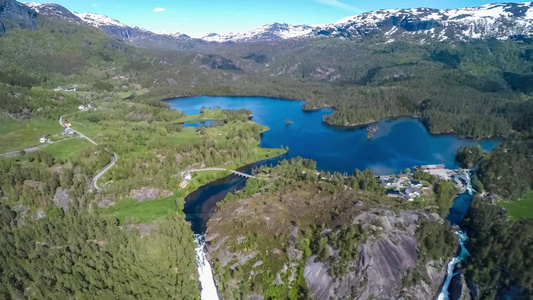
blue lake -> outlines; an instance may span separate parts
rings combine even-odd
[[[323,116],[332,113],[332,108],[309,112],[301,110],[304,102],[261,97],[217,97],[201,96],[168,100],[172,108],[181,110],[186,114],[199,114],[202,107],[219,107],[225,109],[236,109],[245,108],[253,111],[253,121],[271,128],[261,138],[261,147],[274,148],[289,145],[289,153],[283,157],[272,159],[242,167],[240,171],[250,173],[252,168],[265,164],[276,164],[280,159],[300,156],[316,160],[318,170],[353,173],[355,169],[372,169],[377,175],[396,173],[404,169],[424,164],[444,164],[447,168],[454,169],[460,167],[455,158],[458,147],[479,144],[485,151],[490,151],[499,144],[496,140],[475,141],[468,139],[461,139],[453,135],[431,135],[419,120],[412,118],[385,119],[371,126],[377,126],[378,131],[371,140],[367,140],[367,128],[341,128],[327,125],[323,121]],[[184,211],[193,231],[198,234],[205,234],[206,224],[212,215],[217,202],[223,199],[228,193],[244,188],[246,180],[233,174],[201,187],[187,196]],[[459,225],[464,217],[472,200],[472,193],[466,192],[456,198],[447,218],[453,225]],[[448,270],[448,278],[442,287],[452,295],[457,292],[450,285],[451,281],[461,279],[455,262]],[[212,121],[184,123],[184,127],[211,126]],[[462,260],[468,255],[462,239],[458,262]],[[284,124],[286,119],[292,121],[291,125]],[[463,234],[465,241],[467,236]]]
[[[323,122],[323,116],[332,113],[332,109],[324,109],[310,112],[302,111],[303,101],[294,101],[262,97],[220,97],[201,96],[196,97],[167,100],[173,109],[178,109],[187,114],[199,114],[202,107],[210,108],[218,106],[224,109],[236,109],[245,108],[252,111],[254,121],[271,129],[262,135],[261,147],[274,148],[289,146],[288,158],[298,156],[315,160],[319,170],[353,173],[357,169],[371,169],[377,174],[387,174],[396,173],[406,168],[424,164],[444,164],[449,168],[459,168],[458,164],[455,160],[456,151],[460,146],[479,144],[487,151],[491,150],[499,143],[493,140],[477,141],[459,138],[453,135],[431,135],[419,120],[412,118],[385,119],[377,123],[378,131],[371,140],[367,140],[366,128],[342,128],[330,126]],[[294,124],[286,126],[285,119],[291,120]],[[196,122],[187,126],[197,126]]]

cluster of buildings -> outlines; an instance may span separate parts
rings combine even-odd
[[[414,201],[414,199],[422,195],[422,189],[424,189],[423,185],[421,181],[412,179],[412,175],[408,174],[397,174],[399,175],[385,176],[381,176],[378,178],[381,185],[387,189],[386,193],[388,197],[401,197],[407,199],[407,201]]]
[[[63,123],[64,129],[64,133],[70,135],[71,135],[75,133],[73,129],[71,127],[72,125],[68,120],[64,120]]]
[[[464,188],[468,185],[469,179],[464,172],[458,172],[455,170],[446,169],[443,164],[439,164],[435,165],[422,165],[421,168],[426,172],[443,180],[448,180],[454,183],[459,187]]]
[[[421,181],[412,179],[412,174],[397,174],[399,175],[379,176],[378,178],[381,185],[387,189],[386,196],[393,197],[401,197],[406,199],[409,201],[414,201],[414,199],[421,196],[428,187],[424,187]],[[455,184],[457,187],[465,189],[469,183],[469,179],[466,173],[448,169],[442,164],[436,164],[434,165],[425,165],[419,166],[423,171],[444,180],[448,180]]]

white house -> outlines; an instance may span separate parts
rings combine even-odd
[[[62,91],[62,88],[59,86],[53,90],[56,92],[58,92]]]
[[[85,106],[83,105],[81,105],[77,108],[80,110],[86,109],[85,108]]]
[[[40,143],[45,143],[49,142],[49,140],[46,136],[42,136],[40,139]]]
[[[190,172],[189,171],[185,171],[183,174],[183,179],[187,181],[188,181],[192,180],[192,176]]]
[[[64,132],[71,135],[72,134],[74,134],[74,132],[71,128],[67,127]]]
[[[408,200],[409,201],[413,201],[415,197],[416,198],[420,196],[420,190],[411,188],[409,188],[404,191],[405,195]]]

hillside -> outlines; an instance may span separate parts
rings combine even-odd
[[[207,248],[214,262],[215,277],[224,299],[245,299],[249,297],[258,297],[282,299],[394,299],[405,297],[412,299],[430,299],[436,294],[444,278],[447,260],[453,255],[457,245],[452,229],[435,212],[434,194],[429,190],[425,191],[423,197],[414,203],[407,203],[387,198],[372,174],[364,179],[364,174],[355,174],[345,179],[334,174],[332,180],[321,180],[322,174],[317,176],[305,160],[294,159],[289,162],[283,162],[273,169],[265,169],[258,172],[259,179],[247,182],[247,187],[241,192],[226,197],[208,223]],[[262,178],[269,178],[263,183]]]
[[[386,117],[410,115],[420,117],[432,133],[454,133],[475,138],[506,137],[514,130],[522,130],[531,108],[529,82],[533,72],[533,46],[527,39],[530,2],[521,4],[487,5],[475,8],[444,11],[424,10],[395,10],[371,12],[346,19],[332,24],[353,28],[352,24],[365,24],[375,29],[361,30],[357,39],[335,38],[285,39],[271,37],[270,29],[290,35],[291,26],[284,24],[267,25],[255,33],[265,37],[253,43],[208,43],[188,39],[180,51],[144,50],[127,46],[120,42],[144,41],[162,46],[152,41],[153,34],[141,29],[128,26],[103,16],[91,14],[74,14],[52,5],[32,5],[41,21],[40,32],[24,43],[36,43],[41,35],[45,47],[24,47],[25,52],[13,47],[4,57],[18,57],[9,60],[5,71],[26,76],[30,66],[34,66],[32,72],[42,70],[44,74],[30,75],[30,79],[51,89],[64,83],[52,80],[56,76],[49,71],[59,70],[63,73],[74,73],[90,65],[100,70],[90,78],[81,78],[90,84],[103,80],[113,85],[113,90],[123,92],[131,90],[133,84],[140,84],[142,89],[150,92],[143,97],[155,100],[168,97],[204,94],[211,95],[260,95],[307,100],[306,109],[334,106],[337,111],[324,121],[333,125],[352,126],[366,123]],[[489,32],[506,32],[507,36],[474,35],[442,40],[434,36],[425,37],[432,43],[418,43],[405,23],[397,24],[391,20],[410,19],[405,14],[415,14],[417,19],[438,18],[450,23],[478,19],[486,22],[508,19],[511,25],[507,30],[483,29]],[[58,43],[52,29],[62,23],[76,38],[59,42],[72,46],[53,49]],[[370,33],[382,25],[389,33],[391,26],[406,26],[391,36]],[[83,45],[83,53],[76,49],[82,36],[98,36],[99,42]],[[24,39],[30,32],[5,37],[5,43],[11,45],[24,42],[10,39]],[[55,55],[43,61],[42,56],[53,50]],[[22,4],[17,4],[20,10],[32,11]],[[523,35],[508,30],[524,30]],[[340,34],[336,28],[330,35],[335,36]],[[300,26],[298,30],[306,31],[310,28]],[[129,78],[125,82],[113,78]],[[453,42],[458,39],[464,42],[457,44]]]
[[[232,42],[250,42],[275,41],[293,39],[308,39],[321,37],[344,38],[357,39],[370,36],[386,38],[387,42],[392,42],[396,40],[408,40],[423,43],[430,43],[434,41],[465,41],[471,39],[480,39],[495,38],[500,40],[515,37],[527,37],[532,35],[533,23],[533,2],[489,4],[477,7],[443,10],[423,8],[379,10],[348,17],[329,24],[312,26],[303,24],[272,23],[248,31],[225,34],[212,33],[202,38],[203,41],[223,43]],[[55,4],[47,4],[25,3],[40,14],[57,17],[70,22],[87,24],[99,28],[134,44],[152,47],[176,45],[191,38],[183,34],[156,34],[140,28],[126,25],[105,16],[91,13],[71,14],[64,8]],[[155,42],[155,46],[142,42]]]

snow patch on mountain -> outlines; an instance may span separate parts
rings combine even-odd
[[[118,21],[103,15],[91,13],[73,13],[90,25],[97,27],[106,26],[107,26],[130,27]]]
[[[252,31],[232,33],[221,35],[213,33],[203,37],[202,39],[206,41],[219,42],[241,42],[256,41],[293,39],[308,36],[311,34],[315,27],[312,26],[299,24],[295,25],[283,23],[272,23],[250,30]]]
[[[39,12],[39,7],[44,4],[29,2],[21,2],[25,5],[33,9],[38,12]]]
[[[211,33],[201,39],[210,42],[239,42],[272,41],[320,37],[331,37],[355,39],[359,37],[370,36],[383,36],[389,42],[403,38],[419,43],[434,40],[464,41],[470,39],[492,38],[507,39],[513,36],[533,36],[533,2],[522,3],[498,3],[466,8],[441,10],[428,8],[396,9],[379,10],[348,17],[326,25],[312,25],[277,23],[268,24],[249,31],[224,34]],[[154,33],[141,28],[129,26],[106,16],[92,13],[72,13],[63,7],[55,4],[24,3],[40,14],[53,16],[76,23],[85,23],[126,39],[131,40],[137,39],[161,41],[190,39],[187,35],[179,34]]]
[[[476,7],[442,10],[426,8],[400,9],[379,10],[345,18],[333,23],[320,27],[315,30],[323,35],[336,36],[346,36],[355,37],[382,33],[386,36],[404,36],[412,37],[429,35],[440,40],[445,40],[451,37],[461,40],[484,38],[491,38],[505,39],[517,35],[533,35],[533,2],[525,2],[523,3],[507,3],[489,4]]]

